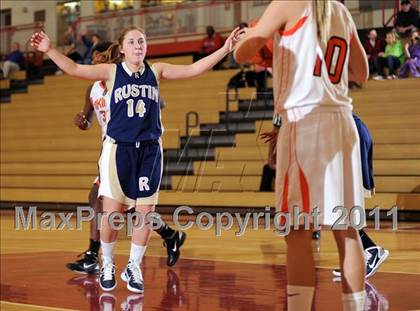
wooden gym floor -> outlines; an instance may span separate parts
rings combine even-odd
[[[77,255],[86,249],[89,235],[88,225],[84,224],[82,230],[45,231],[39,230],[14,230],[14,216],[12,211],[1,211],[1,310],[269,310],[285,310],[285,244],[283,238],[275,236],[272,230],[264,230],[262,224],[259,231],[248,229],[242,237],[235,237],[236,227],[229,231],[223,231],[221,237],[216,237],[214,229],[202,232],[195,226],[187,231],[188,236],[178,263],[172,268],[166,267],[166,252],[159,237],[153,233],[143,264],[143,272],[145,280],[145,295],[136,295],[128,291],[119,276],[127,260],[130,242],[126,234],[120,234],[116,249],[117,276],[118,286],[114,292],[104,293],[99,289],[96,277],[72,273],[65,268],[66,263],[75,260]],[[420,309],[419,287],[420,283],[420,223],[400,223],[397,231],[392,230],[389,223],[381,223],[382,230],[367,229],[368,234],[379,244],[391,251],[388,259],[366,285],[368,296],[367,310],[413,310]],[[318,278],[316,297],[316,310],[340,310],[340,283],[333,282],[331,269],[337,266],[337,257],[331,232],[323,231],[321,241],[314,244]]]

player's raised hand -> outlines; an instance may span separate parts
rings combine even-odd
[[[32,47],[33,47],[39,51],[44,53],[48,52],[51,47],[51,43],[49,37],[42,31],[41,31],[33,34],[30,41]]]
[[[245,33],[245,29],[241,29],[240,27],[236,27],[231,33],[227,39],[226,40],[224,45],[228,50],[230,52],[232,51],[236,44],[241,38]]]

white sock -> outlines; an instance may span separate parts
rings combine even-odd
[[[140,265],[141,263],[146,250],[147,246],[145,246],[137,245],[132,242],[131,244],[130,257],[129,259],[133,262]]]
[[[101,240],[102,258],[103,263],[109,262],[113,262],[113,252],[116,241],[113,242],[107,243]]]
[[[313,297],[315,288],[314,287],[287,285],[287,311],[310,311],[312,307]]]
[[[343,306],[343,310],[346,311],[362,311],[364,310],[366,295],[365,291],[361,291],[359,292],[350,293],[346,294],[342,294]]]

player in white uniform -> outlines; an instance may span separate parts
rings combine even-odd
[[[109,107],[110,103],[110,92],[108,92],[104,81],[96,81],[86,89],[85,104],[82,112],[77,113],[74,118],[74,124],[82,130],[88,130],[92,124],[94,113],[101,129],[101,140],[103,141],[106,135],[107,125],[110,115],[110,111]],[[100,236],[97,224],[97,214],[102,212],[102,201],[98,199],[98,193],[100,181],[96,176],[89,194],[89,203],[94,212],[95,216],[90,222],[90,238],[89,249],[82,254],[83,257],[75,262],[66,264],[67,269],[80,273],[96,273],[99,271],[98,254],[100,247]],[[183,244],[186,238],[186,233],[171,229],[162,219],[162,224],[161,228],[155,230],[162,238],[167,249],[167,265],[172,266],[176,263],[180,255],[180,248]],[[113,58],[112,55],[107,56],[106,49],[98,51],[103,53],[94,58],[94,63],[101,63],[100,59]],[[160,105],[163,106],[163,101],[160,97]]]
[[[332,226],[337,222],[349,224],[349,217],[338,220],[340,213],[334,213],[334,207],[344,207],[347,212],[355,206],[363,208],[363,186],[358,133],[352,117],[352,101],[348,94],[348,79],[363,84],[368,78],[367,59],[357,34],[357,30],[348,10],[338,1],[311,0],[305,1],[272,1],[257,25],[248,31],[236,48],[235,57],[240,63],[250,59],[260,50],[268,39],[274,37],[273,73],[275,109],[281,115],[283,123],[279,133],[277,145],[276,207],[278,211],[290,213],[293,220],[293,207],[297,206],[300,210],[311,214],[318,207],[320,215],[317,219],[319,224]],[[288,310],[311,310],[315,283],[315,271],[311,244],[312,230],[304,230],[300,217],[299,229],[290,231],[286,238],[287,246]],[[344,310],[363,310],[365,297],[364,286],[365,265],[360,239],[356,230],[349,226],[342,230],[333,230],[339,251],[343,280],[342,285]],[[364,225],[364,218],[360,217],[354,222]]]
[[[100,237],[98,228],[96,215],[102,212],[102,206],[101,201],[97,199],[99,183],[99,178],[96,176],[89,194],[89,204],[94,212],[95,216],[90,222],[90,238],[89,249],[82,254],[83,257],[75,262],[66,264],[66,266],[69,270],[81,273],[96,273],[99,271],[98,254],[100,247]],[[93,85],[89,86],[86,92],[85,101],[85,106],[82,112],[77,113],[74,119],[74,124],[82,130],[86,130],[90,128],[92,123],[93,112],[95,112],[98,123],[102,131],[102,140],[106,132],[107,121],[109,117],[107,112],[109,100],[109,94],[107,95],[106,88],[102,81],[96,81]]]

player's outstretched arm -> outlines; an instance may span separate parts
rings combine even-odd
[[[243,63],[253,58],[263,47],[268,39],[273,37],[275,33],[286,25],[287,19],[287,11],[298,9],[293,1],[272,1],[265,11],[263,15],[254,28],[247,28],[245,36],[239,41],[234,50],[234,58],[239,63]]]
[[[62,70],[68,74],[75,77],[91,80],[108,80],[110,76],[112,65],[110,64],[86,65],[81,65],[76,63],[72,60],[54,48],[53,48],[49,38],[45,33],[41,31],[36,33],[32,35],[31,40],[31,46],[38,50],[38,51],[46,53],[55,64]]]
[[[156,63],[153,65],[156,70],[158,74],[160,79],[175,79],[190,78],[201,74],[211,69],[228,54],[230,53],[244,31],[238,27],[232,31],[230,35],[226,40],[223,47],[211,54],[190,65],[174,65],[166,63]]]

